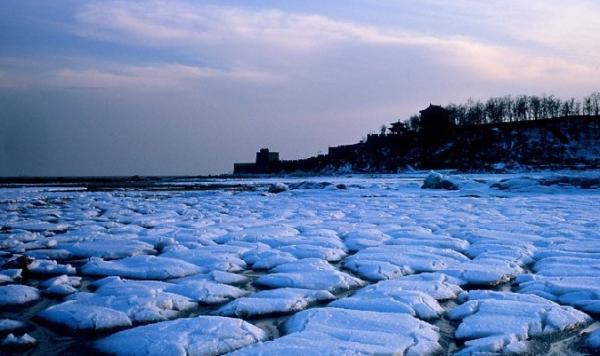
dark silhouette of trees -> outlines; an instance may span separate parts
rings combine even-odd
[[[459,126],[502,123],[576,116],[600,116],[600,92],[594,92],[580,101],[573,98],[563,100],[553,95],[531,96],[526,95],[493,97],[483,102],[478,100],[469,99],[465,104],[449,104],[444,108],[450,112],[451,120]],[[406,122],[410,130],[417,131],[421,128],[419,115],[413,115]]]
[[[521,95],[515,98],[512,106],[513,110],[513,117],[514,121],[523,121],[528,120],[529,109],[528,106],[528,100],[527,96]]]
[[[571,98],[562,102],[560,109],[560,115],[565,117],[577,115],[580,111],[580,103],[576,102],[575,98]]]
[[[415,114],[416,115],[412,115],[408,120],[408,125],[410,129],[414,131],[418,131],[420,127],[420,116]]]
[[[599,92],[595,92],[590,95],[591,107],[591,115],[596,115],[594,116],[600,115],[600,94]]]
[[[381,125],[380,130],[380,135],[386,135],[388,129],[386,125]]]

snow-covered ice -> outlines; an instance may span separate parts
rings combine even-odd
[[[132,322],[126,313],[106,307],[95,305],[88,305],[72,301],[69,301],[53,306],[39,313],[39,317],[48,322],[76,331],[100,331],[132,326]]]
[[[464,340],[476,340],[466,343],[466,348],[461,352],[467,354],[477,352],[494,352],[513,351],[512,348],[518,347],[520,351],[526,351],[525,341],[533,337],[565,331],[584,325],[592,320],[589,316],[573,308],[560,305],[546,299],[537,296],[507,292],[500,292],[475,290],[469,292],[464,296],[466,302],[451,310],[448,315],[450,319],[462,321],[455,332],[456,338]]]
[[[248,249],[247,248],[235,246],[226,246],[219,245],[215,246],[206,246],[202,248],[191,249],[181,246],[170,247],[160,256],[186,261],[199,267],[200,271],[205,273],[216,270],[231,272],[236,272],[244,270],[246,266],[245,262],[240,258],[240,254]]]
[[[414,245],[409,246],[403,245],[390,245],[366,248],[351,256],[344,261],[344,266],[365,279],[372,280],[380,280],[397,278],[403,275],[424,272],[429,272],[438,271],[456,265],[460,263],[469,261],[468,257],[454,250],[434,247]]]
[[[524,275],[518,279],[520,292],[535,294],[560,303],[570,305],[587,312],[600,314],[600,244],[600,240],[580,241],[563,241],[559,240],[535,255],[536,261],[533,266],[534,274]]]
[[[22,277],[22,269],[8,269],[0,271],[0,284],[4,284],[13,282],[18,279]]]
[[[36,301],[40,299],[40,293],[38,289],[34,287],[23,285],[10,284],[8,285],[0,286],[0,307],[6,306],[21,305]]]
[[[343,241],[349,251],[354,252],[361,250],[367,247],[373,247],[378,246],[390,239],[390,236],[377,229],[362,229],[364,230],[353,231],[345,234]]]
[[[76,270],[72,265],[68,264],[61,264],[56,261],[52,260],[35,260],[28,265],[28,270],[33,273],[43,275],[48,275],[75,274]]]
[[[110,239],[110,237],[107,239],[100,239],[61,244],[58,247],[68,251],[72,257],[99,257],[105,259],[117,259],[137,255],[152,254],[156,252],[151,244],[136,240],[128,240]]]
[[[476,259],[456,264],[454,266],[440,270],[441,272],[460,279],[472,285],[495,285],[504,283],[524,272],[524,271],[517,263],[500,259],[489,258],[487,259]]]
[[[189,281],[211,281],[224,284],[235,285],[241,285],[245,284],[249,281],[249,277],[244,275],[216,270],[209,273],[203,274],[196,274],[171,280],[168,282],[175,283],[181,283]]]
[[[63,296],[77,292],[78,288],[81,284],[81,277],[76,277],[64,275],[60,275],[62,276],[55,277],[40,283],[40,287],[44,288],[44,292],[54,295],[58,295]]]
[[[218,311],[220,315],[240,317],[244,318],[283,313],[297,312],[306,308],[313,303],[327,301],[335,299],[334,295],[327,291],[292,288],[277,288],[279,289],[267,290],[258,292],[246,297],[237,299],[225,305]]]
[[[270,269],[284,263],[296,261],[297,259],[295,256],[288,252],[284,252],[277,249],[268,249],[266,250],[255,250],[244,253],[242,257],[246,263],[250,265],[252,269],[258,270],[265,269]]]
[[[29,250],[25,252],[26,255],[34,259],[47,260],[55,260],[60,261],[70,259],[73,257],[71,253],[65,249],[57,248],[49,248],[51,249],[45,248],[47,249],[39,249]]]
[[[456,180],[437,172],[431,171],[425,179],[422,186],[422,189],[436,189],[455,190],[459,190],[459,185]]]
[[[189,298],[193,300],[207,304],[215,304],[224,302],[231,299],[239,298],[247,294],[247,292],[236,287],[211,281],[207,280],[187,280],[165,288],[166,292],[178,294]]]
[[[3,333],[10,332],[23,329],[27,327],[27,326],[28,325],[23,322],[18,320],[8,319],[0,319],[0,333]]]
[[[140,279],[167,279],[183,277],[203,271],[197,266],[179,259],[163,257],[141,255],[139,256],[134,256],[112,261],[105,261],[99,258],[93,258],[86,264],[82,268],[82,273],[97,276],[111,276],[111,275],[129,278]]]
[[[26,333],[20,336],[16,336],[10,332],[4,339],[0,344],[0,346],[8,348],[15,348],[30,347],[34,346],[37,342],[37,340],[28,334]]]
[[[222,190],[135,190],[91,191],[50,187],[0,188],[0,307],[12,321],[0,320],[3,340],[11,332],[16,341],[26,332],[38,339],[38,351],[43,354],[51,341],[65,346],[79,342],[78,331],[102,331],[104,336],[121,329],[129,329],[101,344],[124,353],[139,342],[141,352],[156,350],[177,353],[204,349],[252,354],[351,353],[400,353],[425,354],[458,342],[459,353],[484,352],[512,352],[549,351],[550,343],[572,337],[563,353],[576,353],[590,346],[595,337],[580,330],[600,316],[600,210],[597,172],[528,172],[505,174],[456,174],[446,171],[440,173],[418,172],[390,175],[315,177],[287,177],[226,180],[217,179],[180,181],[181,185],[245,187]],[[454,184],[454,190],[421,188],[428,175],[436,180],[429,188],[450,188],[444,181]],[[57,324],[73,332],[53,340]],[[269,187],[279,183],[289,188],[277,194],[268,193]],[[161,341],[152,346],[141,337],[145,333]],[[243,324],[244,318],[256,325]]]
[[[442,274],[424,274],[401,277],[401,279],[381,281],[361,289],[349,297],[336,300],[328,305],[339,308],[410,314],[421,319],[432,319],[440,316],[445,312],[437,300],[455,299],[462,290],[458,284],[453,283],[452,279]]]
[[[97,346],[101,351],[117,355],[163,355],[167,356],[206,355],[220,355],[260,341],[266,339],[266,333],[261,329],[240,319],[236,319],[216,316],[200,316],[198,317],[169,321],[138,327],[128,330],[119,332],[97,342]]]
[[[407,314],[383,313],[379,312],[351,310],[327,307],[310,309],[300,312],[291,317],[285,324],[286,335],[271,341],[256,344],[240,350],[232,355],[270,355],[301,354],[393,354],[415,355],[430,354],[440,350],[438,328],[415,318]]]
[[[197,307],[197,303],[190,298],[177,294],[164,291],[173,285],[167,283],[155,281],[129,281],[118,278],[109,278],[96,284],[98,287],[95,293],[80,292],[69,295],[65,302],[51,306],[38,314],[41,318],[50,322],[75,330],[86,330],[109,329],[128,326],[138,323],[144,323],[162,321],[175,318]]]
[[[282,264],[272,269],[269,274],[259,277],[255,282],[256,284],[270,288],[280,288],[285,287],[324,290],[335,292],[352,289],[364,285],[363,281],[344,272],[338,270],[324,260],[308,258],[292,262]]]

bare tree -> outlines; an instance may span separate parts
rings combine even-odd
[[[590,95],[591,103],[591,115],[595,115],[596,116],[600,115],[600,92],[595,92]]]
[[[574,98],[572,98],[562,102],[560,109],[560,115],[564,117],[572,116],[576,115],[575,108],[575,103],[576,103]]]
[[[592,115],[592,110],[593,112],[592,105],[592,100],[591,96],[590,96],[583,98],[582,110],[582,114],[585,115]]]
[[[503,121],[507,122],[511,122],[514,121],[514,110],[515,102],[512,97],[511,95],[507,95],[503,97],[502,98],[503,112],[504,118],[503,116]]]
[[[518,121],[523,121],[528,119],[528,113],[529,109],[528,104],[528,100],[526,96],[522,95],[519,95],[515,100],[515,102],[513,106],[513,110],[515,114],[515,120]]]
[[[492,123],[499,123],[503,121],[504,114],[503,103],[501,98],[491,98],[486,101],[485,107],[485,111],[487,119],[487,122]]]
[[[466,117],[467,107],[464,105],[460,105],[450,104],[445,108],[450,112],[450,116],[455,125],[465,125],[466,123]]]
[[[485,105],[479,101],[474,101],[471,99],[469,99],[468,104],[468,108],[466,118],[467,123],[473,125],[478,124],[482,124],[486,123],[486,118]]]
[[[528,97],[529,104],[528,106],[530,113],[529,117],[534,119],[535,120],[539,119],[540,118],[541,110],[541,101],[539,97],[533,96],[529,96],[531,97]]]
[[[449,104],[444,108],[450,112],[450,117],[454,124],[459,126],[521,121],[553,118],[560,117],[569,117],[581,115],[595,115],[600,116],[600,92],[594,92],[583,98],[583,102],[573,98],[562,100],[552,95],[535,96],[519,95],[514,97],[510,95],[490,98],[484,102],[469,98],[465,104]],[[419,115],[412,115],[404,124],[400,131],[419,131],[421,124]],[[381,135],[385,135],[389,130],[384,124],[380,129]],[[389,131],[393,133],[397,131],[393,123]]]

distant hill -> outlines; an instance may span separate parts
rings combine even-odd
[[[388,127],[382,125],[380,134],[371,134],[359,143],[329,148],[328,154],[292,161],[280,161],[277,153],[271,153],[266,148],[257,153],[256,163],[235,164],[234,173],[241,174],[287,173],[302,171],[309,173],[362,172],[394,172],[411,168],[422,169],[435,169],[446,168],[470,171],[516,169],[523,167],[542,168],[600,168],[600,92],[594,92],[580,100],[573,98],[564,100],[551,95],[536,96],[528,95],[493,97],[483,101],[469,99],[465,104],[431,105],[405,120],[399,120]]]
[[[513,169],[525,166],[539,168],[600,168],[600,115],[577,115],[534,120],[457,126],[449,126],[443,114],[440,118],[428,118],[422,114],[428,109],[421,111],[421,117],[430,120],[427,129],[396,128],[390,132],[369,135],[364,141],[355,144],[330,148],[328,154],[297,160],[272,162],[267,169],[256,173],[288,173],[302,171],[311,173],[360,172],[394,172],[408,168],[423,169],[435,169],[448,168],[468,171]],[[435,130],[435,121],[440,120],[441,129]],[[439,115],[439,107],[435,107],[436,114]]]

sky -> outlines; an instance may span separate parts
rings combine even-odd
[[[1,0],[0,5],[0,176],[200,175],[231,172],[234,162],[252,161],[257,150],[263,146],[279,152],[282,159],[295,159],[326,152],[328,146],[355,143],[384,124],[406,118],[431,103],[443,105],[507,94],[553,94],[563,98],[584,96],[600,87],[600,1],[515,0],[491,1],[453,0],[394,1],[390,0],[212,1],[175,0],[165,1]]]

